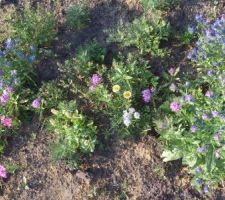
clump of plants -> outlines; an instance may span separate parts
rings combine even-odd
[[[202,16],[198,15],[196,19],[199,23],[201,33],[194,49],[187,56],[191,61],[197,73],[195,79],[175,81],[173,87],[174,93],[168,101],[161,106],[161,113],[165,114],[164,120],[156,121],[157,129],[161,135],[161,139],[165,142],[165,149],[162,155],[165,161],[175,160],[182,158],[183,164],[188,165],[193,176],[192,184],[198,189],[208,194],[220,181],[224,180],[225,174],[224,168],[225,154],[224,138],[225,134],[224,119],[225,121],[225,111],[224,107],[225,99],[224,95],[225,83],[224,65],[225,63],[225,32],[225,15],[213,22],[210,20],[205,20]],[[173,67],[169,72],[171,76],[175,76]]]
[[[140,54],[149,54],[154,57],[156,56],[159,57],[164,56],[166,52],[165,50],[160,48],[160,44],[163,40],[166,41],[168,37],[169,33],[169,27],[168,23],[161,18],[159,17],[155,17],[151,19],[145,16],[143,16],[137,19],[136,19],[131,23],[123,25],[120,26],[116,32],[110,35],[109,40],[111,42],[117,42],[123,47],[133,47],[137,48]]]
[[[89,12],[87,7],[85,5],[81,4],[75,4],[68,8],[66,12],[66,23],[68,27],[74,30],[80,30],[86,27],[88,24],[90,20]]]
[[[25,10],[21,10],[21,13],[15,13],[10,26],[13,30],[12,37],[5,40],[0,49],[0,121],[0,126],[1,152],[3,152],[4,146],[7,142],[8,137],[15,133],[21,122],[29,116],[29,112],[34,109],[39,108],[38,100],[33,100],[35,94],[38,90],[36,76],[34,72],[34,65],[36,64],[39,53],[39,45],[43,45],[53,39],[53,31],[55,33],[54,24],[48,14],[40,13],[38,9],[37,13],[29,7],[26,7]]]
[[[40,7],[34,10],[29,4],[25,4],[25,6],[22,12],[18,11],[13,18],[12,24],[14,32],[14,36],[15,38],[19,38],[25,45],[28,44],[34,44],[32,45],[43,47],[49,45],[50,42],[55,38],[56,34],[56,24],[55,20],[54,15]]]
[[[178,5],[182,1],[180,0],[141,0],[141,2],[145,11],[152,10],[167,10],[172,8]]]
[[[93,152],[96,144],[96,139],[97,133],[96,128],[93,123],[93,121],[89,120],[83,115],[78,111],[76,101],[72,101],[70,102],[60,102],[60,103],[57,109],[52,109],[53,116],[49,119],[49,130],[54,132],[57,136],[56,140],[52,146],[52,150],[54,158],[58,160],[59,159],[65,160],[67,162],[74,165],[76,167],[80,157],[86,154]]]

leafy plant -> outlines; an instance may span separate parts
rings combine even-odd
[[[66,23],[68,27],[72,29],[79,30],[85,28],[90,20],[88,9],[85,5],[79,4],[75,4],[68,8],[68,10],[66,12]]]
[[[19,38],[23,43],[28,44],[33,44],[36,46],[40,46],[42,47],[47,45],[55,38],[56,34],[56,23],[53,15],[45,10],[43,8],[39,7],[35,10],[31,8],[30,4],[26,4],[24,10],[21,12],[17,12],[13,18],[12,24],[15,34],[14,38]]]
[[[57,141],[52,145],[53,154],[54,158],[58,160],[58,159],[62,159],[70,163],[73,162],[76,164],[80,157],[86,154],[93,152],[96,144],[96,128],[93,124],[93,122],[89,120],[84,116],[77,111],[77,105],[75,101],[69,102],[61,102],[57,109],[52,109],[53,116],[49,119],[49,129],[54,132],[57,136]]]
[[[109,41],[112,42],[116,42],[120,43],[122,47],[131,47],[133,46],[137,48],[141,54],[150,54],[153,56],[164,56],[166,52],[165,50],[160,48],[160,42],[163,40],[167,40],[167,39],[169,32],[169,26],[165,21],[160,18],[155,18],[151,20],[144,16],[140,17],[142,18],[135,19],[132,23],[123,25],[121,25],[115,33],[111,34],[110,33]]]
[[[182,0],[141,0],[141,2],[145,11],[158,9],[161,10],[167,10],[172,8],[178,5],[181,1]]]

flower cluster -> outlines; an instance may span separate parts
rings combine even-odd
[[[133,117],[135,119],[140,119],[140,113],[136,111],[135,110],[135,109],[131,107],[132,108],[127,109],[129,110],[124,110],[123,113],[123,122],[126,127],[129,127],[131,125]]]
[[[96,90],[97,86],[101,83],[102,79],[98,74],[93,74],[91,78],[91,86],[89,88],[90,91],[92,91]]]

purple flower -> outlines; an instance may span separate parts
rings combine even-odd
[[[145,103],[149,103],[151,99],[152,95],[150,90],[148,89],[146,89],[142,91],[142,94],[143,100]]]
[[[203,22],[203,16],[201,14],[197,14],[195,17],[195,19],[198,23]]]
[[[7,173],[6,168],[2,165],[0,163],[0,176],[3,178],[7,178]]]
[[[204,113],[202,116],[203,121],[204,120],[208,120],[209,119],[208,115]]]
[[[195,169],[195,173],[199,173],[198,174],[202,173],[202,169],[200,167],[196,167]]]
[[[173,83],[172,83],[169,88],[171,91],[175,92],[177,88],[177,86]]]
[[[215,71],[213,70],[209,70],[207,73],[207,75],[211,77],[211,76],[215,75]]]
[[[155,87],[151,87],[151,91],[150,89],[151,93],[152,93],[156,92],[156,88]]]
[[[96,90],[96,86],[95,85],[91,85],[89,88],[90,91],[95,91]]]
[[[7,93],[3,93],[0,97],[0,104],[5,105],[6,105],[10,98],[9,94]]]
[[[198,149],[196,150],[200,153],[206,153],[208,151],[208,147],[209,146],[205,145],[201,147],[196,148]]]
[[[203,188],[203,192],[206,193],[210,192],[209,191],[209,187],[206,183]]]
[[[11,87],[7,87],[3,92],[4,94],[8,94],[13,93],[16,91],[15,88]]]
[[[197,131],[197,126],[196,125],[192,125],[191,128],[191,132],[194,133]]]
[[[212,98],[214,94],[212,91],[207,91],[205,94],[206,97]]]
[[[101,77],[97,74],[93,74],[91,79],[92,85],[96,86],[100,84],[101,82]]]
[[[219,116],[219,112],[215,110],[213,111],[212,112],[212,116],[215,118]]]
[[[181,108],[181,105],[177,102],[175,101],[171,103],[170,106],[171,111],[175,112],[179,112]]]
[[[41,99],[39,98],[37,98],[33,100],[32,105],[33,108],[39,108],[41,104]]]
[[[185,96],[185,100],[189,102],[191,102],[193,100],[193,96],[190,94],[189,94]]]

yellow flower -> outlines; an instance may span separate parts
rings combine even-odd
[[[125,91],[123,94],[124,98],[128,99],[131,98],[131,92],[129,91]]]
[[[114,85],[112,89],[114,93],[115,92],[116,93],[120,91],[120,86],[118,85]]]

